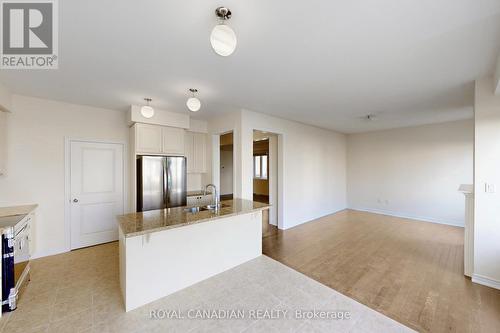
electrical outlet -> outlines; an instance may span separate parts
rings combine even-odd
[[[490,183],[485,183],[485,192],[488,193],[495,193],[495,185]]]

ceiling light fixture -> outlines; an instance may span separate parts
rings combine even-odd
[[[192,88],[188,90],[192,93],[192,97],[189,98],[186,103],[187,106],[190,111],[195,112],[199,111],[201,107],[201,103],[199,99],[195,97],[195,93],[199,92],[198,91],[197,89]]]
[[[211,33],[210,40],[212,47],[216,53],[223,57],[231,55],[235,51],[237,43],[236,33],[224,22],[231,18],[231,12],[228,8],[224,7],[218,7],[215,11],[216,16],[219,20],[219,22],[213,29]]]
[[[140,111],[142,116],[149,119],[153,117],[155,112],[154,111],[153,107],[152,107],[149,105],[152,100],[151,98],[144,98],[145,102],[146,100],[146,105],[142,106]]]

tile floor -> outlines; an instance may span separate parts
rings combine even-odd
[[[263,256],[138,309],[125,313],[119,288],[118,275],[118,249],[116,242],[32,261],[32,278],[19,302],[18,309],[0,319],[0,332],[12,333],[47,332],[331,332],[412,332],[410,329],[327,287],[267,257]],[[167,311],[186,317],[199,315],[198,310],[234,310],[239,310],[240,319],[165,319]],[[295,318],[296,310],[309,311],[314,309],[330,312],[349,311],[351,318],[342,320]],[[266,319],[272,309],[274,315],[281,314],[279,319]],[[263,319],[256,320],[256,315],[262,315]],[[222,316],[223,311],[214,313]],[[253,310],[264,311],[259,313]]]

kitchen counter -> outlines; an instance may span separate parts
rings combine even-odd
[[[118,220],[119,226],[125,237],[133,237],[159,231],[176,228],[199,223],[207,222],[219,219],[268,209],[269,205],[253,201],[241,199],[234,199],[221,202],[222,206],[217,212],[208,210],[192,213],[184,211],[185,207],[180,207],[142,212],[134,213],[118,216]]]

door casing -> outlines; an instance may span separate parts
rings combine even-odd
[[[128,165],[126,162],[128,159],[128,150],[126,142],[117,140],[108,140],[94,139],[80,138],[64,137],[64,157],[65,181],[64,198],[65,200],[64,209],[65,239],[65,248],[66,252],[72,251],[71,244],[71,166],[71,143],[74,142],[95,143],[110,144],[117,144],[122,145],[123,152],[122,155],[123,177],[122,181],[123,185],[123,193],[122,197],[123,203],[123,210],[125,214],[129,211],[128,198],[129,185],[127,181],[128,170]]]

